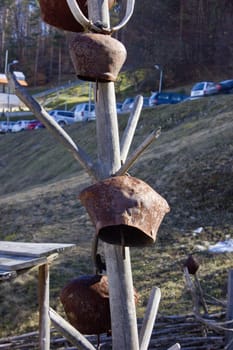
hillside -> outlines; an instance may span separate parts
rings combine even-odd
[[[154,247],[143,249],[132,249],[132,264],[135,287],[141,295],[141,302],[137,311],[141,316],[151,288],[155,284],[162,289],[161,313],[170,314],[186,312],[192,309],[190,298],[184,286],[182,266],[188,254],[193,253],[201,263],[199,274],[204,291],[220,299],[226,298],[227,272],[233,265],[230,253],[216,255],[207,251],[208,246],[230,237],[233,233],[233,164],[233,104],[232,95],[186,102],[175,106],[163,106],[143,111],[136,132],[133,148],[140,144],[149,133],[158,126],[162,126],[162,134],[130,170],[130,174],[140,178],[148,183],[168,201],[172,210],[165,218],[162,224]],[[90,265],[91,243],[94,230],[84,209],[77,198],[79,191],[90,183],[90,180],[68,152],[67,153],[45,129],[17,134],[0,135],[0,176],[1,180],[0,195],[0,240],[15,240],[41,242],[64,242],[77,244],[72,256],[64,253],[51,267],[51,305],[61,313],[63,312],[58,297],[62,286],[73,277],[93,272]],[[37,315],[35,270],[28,275],[23,275],[12,282],[2,284],[0,294],[0,316],[3,321],[0,336],[36,329]],[[96,149],[95,122],[85,124],[77,124],[66,128],[70,135],[94,158]],[[122,114],[119,118],[120,132],[124,131],[128,116]],[[198,227],[203,227],[201,234],[193,234]],[[10,302],[12,312],[7,308]],[[14,319],[17,312],[18,318]]]

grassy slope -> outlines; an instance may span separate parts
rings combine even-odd
[[[159,312],[171,313],[191,311],[191,302],[184,285],[182,270],[183,263],[189,253],[193,253],[201,264],[199,274],[201,282],[205,291],[216,297],[226,298],[227,272],[232,266],[231,254],[213,255],[202,249],[233,234],[233,179],[232,172],[233,146],[232,95],[183,103],[175,106],[162,106],[152,110],[143,111],[137,129],[132,149],[142,142],[147,134],[155,128],[162,126],[162,134],[130,170],[130,174],[143,179],[165,197],[170,204],[171,210],[162,223],[155,245],[147,249],[131,249],[133,274],[135,286],[142,296],[137,315],[141,316],[152,286],[157,284],[162,290],[162,299]],[[51,270],[51,303],[54,308],[63,313],[59,300],[59,292],[64,284],[73,277],[93,272],[90,264],[91,244],[94,230],[84,209],[77,198],[79,191],[90,183],[89,179],[67,151],[44,129],[32,132],[25,132],[15,135],[0,135],[0,176],[1,180],[0,197],[0,239],[42,242],[57,242],[76,243],[77,247],[71,252],[62,254],[53,264]],[[36,270],[21,276],[12,282],[2,284],[0,292],[0,313],[1,323],[0,336],[37,328],[36,323],[38,319],[36,287]],[[66,129],[70,135],[90,154],[95,157],[96,144],[95,137],[95,122],[85,124],[77,124]],[[120,133],[124,129],[128,117],[123,115],[119,117]],[[193,235],[193,230],[201,225],[204,229],[201,234]]]

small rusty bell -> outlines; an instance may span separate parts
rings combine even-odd
[[[70,44],[70,52],[72,61],[78,78],[83,80],[105,82],[116,81],[118,74],[122,67],[126,59],[127,53],[123,44],[116,39],[108,35],[93,33],[77,33],[75,37]]]
[[[71,325],[84,334],[93,334],[111,333],[111,321],[109,299],[109,294],[108,279],[106,275],[88,275],[86,276],[82,276],[71,281],[63,288],[60,294],[60,298],[64,308],[67,317]],[[138,301],[138,295],[136,291],[134,291],[135,303]]]
[[[83,27],[79,24],[73,16],[70,10],[66,0],[39,0],[40,7],[41,11],[41,16],[44,22],[63,30],[74,32],[82,32],[84,31]],[[76,0],[81,10],[86,18],[88,15],[87,0]],[[109,9],[113,6],[116,0],[109,0]]]
[[[163,198],[147,184],[141,180],[130,176],[116,176],[101,181],[85,189],[80,193],[79,197],[82,203],[85,207],[92,221],[96,228],[97,234],[102,241],[112,244],[127,246],[144,246],[152,244],[155,242],[158,229],[165,214],[169,211],[169,207],[165,199]]]

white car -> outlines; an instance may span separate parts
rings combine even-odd
[[[27,127],[30,121],[31,120],[20,120],[16,121],[12,127],[12,130],[10,131],[15,132],[19,132],[25,130],[27,130]]]
[[[80,122],[94,120],[96,119],[95,108],[95,104],[91,103],[80,103],[72,108],[72,110],[74,113],[74,118],[76,122]]]
[[[4,121],[0,123],[0,133],[4,133],[11,132],[13,127],[15,123],[16,122]]]
[[[67,125],[73,124],[75,122],[74,113],[72,111],[60,110],[53,110],[49,111],[49,113],[56,121],[61,127],[63,127]]]
[[[191,90],[191,95],[190,93],[191,98],[201,97],[211,95],[218,93],[219,89],[219,84],[217,84],[213,82],[209,82],[203,81],[205,82],[199,82],[194,85]]]

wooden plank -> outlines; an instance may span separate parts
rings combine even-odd
[[[20,256],[16,256],[0,254],[0,268],[1,270],[10,271],[17,271],[17,270],[29,268],[39,264],[45,263],[47,260],[47,259],[42,257],[40,258],[35,258]]]
[[[74,244],[70,244],[50,243],[39,243],[23,242],[1,241],[0,242],[0,253],[11,255],[23,256],[36,257],[47,256],[54,252],[62,251],[63,250],[67,248],[70,248],[75,246]]]

